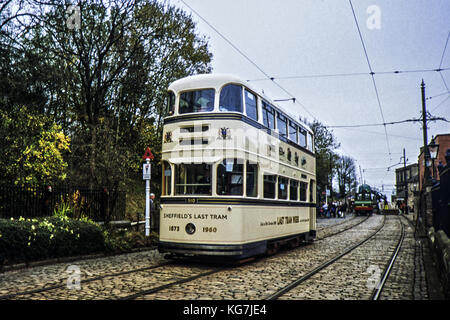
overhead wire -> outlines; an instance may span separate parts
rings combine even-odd
[[[450,35],[450,30],[449,32],[446,41],[441,58],[439,66],[438,70],[439,69],[441,69],[446,51],[447,46],[449,41]],[[449,88],[441,71],[439,71],[440,76],[443,82],[445,87],[449,93],[450,93],[450,92]]]
[[[364,41],[354,9],[353,5],[351,0],[349,0],[349,2],[352,12],[357,29],[367,62],[374,87],[377,100],[381,116],[383,123],[385,123],[385,120],[382,108],[378,90],[375,79],[374,74],[368,55],[366,47]],[[387,143],[388,153],[390,157],[391,162],[393,160],[392,159],[389,140],[386,126],[384,126],[386,143]]]
[[[271,77],[270,79],[264,78],[249,79],[248,82],[264,81],[269,80],[273,81],[274,80],[281,80],[304,79],[318,78],[337,77],[361,76],[371,75],[373,72],[373,75],[380,74],[391,74],[414,73],[438,72],[450,70],[450,68],[440,68],[436,69],[427,69],[407,70],[403,70],[383,71],[377,72],[373,71],[369,72],[360,72],[346,73],[324,74],[297,75],[287,76]]]
[[[268,79],[272,81],[275,85],[289,96],[290,96],[294,103],[296,103],[304,109],[313,119],[318,120],[303,104],[299,102],[297,98],[291,93],[278,83],[276,82],[274,78],[267,73],[251,59],[241,50],[235,45],[226,37],[210,23],[204,18],[196,11],[183,0],[179,0],[200,18],[204,22],[211,28],[223,39],[231,46],[250,63],[256,68]]]
[[[349,0],[353,16],[359,35],[369,69],[371,73],[363,72],[331,74],[315,75],[308,75],[281,77],[275,78],[267,73],[246,54],[241,50],[195,10],[183,0],[179,0],[220,36],[224,40],[251,64],[262,73],[266,77],[262,79],[246,80],[249,81],[256,81],[269,80],[275,84],[280,89],[292,98],[285,100],[291,100],[302,107],[314,120],[319,121],[296,97],[277,82],[274,80],[309,78],[348,76],[356,76],[369,75],[371,76],[375,92],[379,109],[383,123],[379,124],[369,124],[346,126],[324,126],[328,128],[354,128],[372,126],[378,126],[382,125],[384,128],[388,152],[391,162],[392,160],[392,155],[386,126],[388,125],[407,122],[418,121],[418,119],[413,119],[391,122],[386,122],[384,116],[378,89],[377,86],[374,75],[377,74],[394,74],[420,72],[439,72],[443,78],[441,71],[450,70],[450,68],[441,68],[446,49],[450,35],[450,32],[442,55],[440,65],[438,69],[410,70],[399,70],[374,72],[371,65],[365,44],[361,32],[352,2]],[[442,79],[447,89],[448,89],[444,79]],[[344,150],[341,145],[341,149],[348,154],[350,154]],[[437,119],[447,121],[446,119],[441,118]],[[450,97],[449,97],[439,104],[440,105]]]

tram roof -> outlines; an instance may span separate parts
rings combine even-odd
[[[170,84],[168,89],[173,91],[178,92],[186,90],[191,90],[203,88],[213,88],[218,91],[223,85],[231,83],[243,85],[252,91],[256,93],[262,98],[268,102],[277,109],[296,122],[302,125],[307,130],[312,133],[312,131],[310,127],[302,121],[298,119],[278,105],[271,99],[264,94],[258,91],[247,82],[236,76],[231,74],[198,74],[179,79]]]

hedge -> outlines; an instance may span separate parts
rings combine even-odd
[[[65,217],[52,216],[51,217],[27,220],[23,218],[17,219],[0,219],[0,265],[63,257],[88,254],[105,250],[105,238],[102,229],[95,223],[86,219],[82,220],[76,220]]]

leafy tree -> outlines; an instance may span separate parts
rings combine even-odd
[[[38,114],[34,114],[24,106],[13,109],[13,116],[0,109],[0,133],[2,138],[0,160],[0,172],[3,182],[13,183],[21,185],[26,184],[50,184],[65,180],[67,176],[67,163],[64,159],[64,155],[71,150],[69,150],[70,139],[63,134],[60,126],[48,120],[45,116]]]
[[[165,90],[171,81],[196,73],[206,73],[211,71],[210,63],[212,56],[209,52],[206,39],[197,35],[194,21],[184,12],[168,4],[151,0],[57,1],[18,0],[19,7],[0,8],[0,16],[8,18],[8,23],[1,26],[0,49],[6,54],[0,58],[0,73],[6,77],[0,80],[1,97],[0,102],[3,111],[18,105],[25,105],[30,109],[39,111],[49,119],[53,119],[71,139],[71,152],[67,158],[69,179],[73,183],[94,186],[103,185],[114,191],[124,185],[130,175],[140,170],[141,157],[146,146],[151,145],[157,164],[160,159],[162,124],[164,113]],[[66,10],[70,5],[75,6],[80,14],[80,28],[67,24],[71,13]],[[153,170],[153,181],[160,181],[160,171]]]
[[[339,192],[341,196],[345,196],[349,192],[352,190],[353,186],[356,181],[356,168],[355,163],[353,158],[346,156],[341,156],[337,164],[336,168],[336,172],[338,180]]]
[[[328,185],[331,189],[333,177],[335,173],[335,169],[337,165],[339,157],[334,151],[336,149],[340,146],[332,132],[327,129],[323,124],[316,120],[314,122],[309,124],[314,133],[315,137],[316,166],[317,188],[320,196],[323,191],[325,191]]]

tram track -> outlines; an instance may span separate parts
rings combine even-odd
[[[145,274],[146,284],[133,288],[129,294],[123,293],[113,295],[103,292],[95,297],[101,299],[119,299],[128,300],[137,299],[160,292],[178,285],[186,284],[224,271],[233,269],[233,267],[207,268],[203,265],[199,270],[194,271],[192,265],[185,265],[181,264],[177,261],[170,261],[156,265],[128,270],[121,272],[102,274],[98,276],[84,279],[80,282],[84,289],[91,282],[93,287],[101,287],[101,284],[96,284],[96,282],[121,282],[125,276],[131,278],[129,282],[138,282],[133,280],[137,274]],[[0,296],[0,300],[11,299],[33,299],[37,298],[54,299],[60,299],[62,295],[66,299],[78,298],[85,299],[81,291],[71,291],[72,295],[67,293],[66,283],[59,284],[30,290],[26,290],[6,295]],[[322,240],[344,232],[359,225],[367,220],[369,217],[357,223],[347,226],[344,229],[329,235],[321,239]],[[275,259],[279,256],[288,255],[299,247],[270,257]],[[245,264],[247,267],[257,261],[264,261],[268,257],[264,257]],[[181,271],[177,273],[184,276],[175,275],[173,271],[178,267]],[[162,283],[161,285],[152,286],[149,284],[155,284]],[[159,278],[154,274],[160,274]],[[300,248],[307,248],[302,245]],[[98,288],[99,292],[103,289]],[[186,277],[184,274],[190,274]],[[60,292],[66,291],[64,294]]]
[[[336,266],[330,269],[335,263],[342,261],[341,264],[348,266],[351,261],[357,261],[363,256],[368,256],[363,252],[368,252],[381,249],[376,247],[378,241],[386,240],[389,237],[380,232],[385,228],[388,235],[390,231],[386,225],[386,217],[383,217],[383,223],[379,228],[364,239],[346,249],[341,253],[331,258],[315,268],[273,293],[265,297],[266,300],[275,300],[281,298],[286,299],[297,299],[301,296],[304,296],[305,287],[313,285],[325,291],[335,299],[346,298],[338,295],[345,291],[342,288],[336,287],[337,283],[327,283],[325,279],[333,278],[337,278],[336,272],[342,272],[342,268]],[[405,235],[404,226],[399,216],[397,221],[402,225],[400,235],[396,241],[395,247],[391,252],[390,258],[384,263],[384,267],[381,277],[374,277],[377,280],[373,287],[369,286],[360,290],[353,288],[347,291],[358,291],[359,299],[370,296],[370,299],[378,300],[385,285],[388,282],[390,273],[400,250],[402,246]],[[359,277],[359,283],[370,282],[370,277],[366,278]],[[376,271],[381,270],[378,264],[370,264]],[[326,268],[329,267],[326,278],[324,273]],[[349,299],[355,299],[355,296],[350,296]],[[336,292],[334,295],[329,292]],[[313,281],[309,284],[308,280]],[[293,291],[292,295],[289,291]]]
[[[381,279],[377,285],[374,289],[373,294],[372,292],[371,300],[379,300],[382,291],[385,285],[394,264],[397,258],[405,237],[405,229],[403,223],[401,222],[401,218],[399,218],[399,219],[401,226],[401,234],[395,249],[383,273],[383,275]]]
[[[353,228],[356,227],[361,224],[368,220],[370,217],[368,214],[365,218],[360,221],[359,220],[356,224],[352,223],[354,219],[357,219],[357,217],[354,217],[348,221],[345,221],[341,223],[328,226],[322,228],[317,231],[319,232],[323,232],[327,230],[333,229],[337,227],[337,231],[330,234],[326,234],[323,236],[317,237],[316,241],[320,241],[333,236],[340,234]],[[347,225],[345,224],[350,224],[341,229],[342,225]]]
[[[267,296],[264,300],[275,300],[282,296],[310,278],[324,269],[330,265],[334,263],[346,255],[362,245],[372,238],[384,227],[385,223],[385,217],[383,223],[380,228],[379,228],[368,237],[344,250],[343,252],[326,261],[297,279],[286,286],[280,289],[274,293]]]

